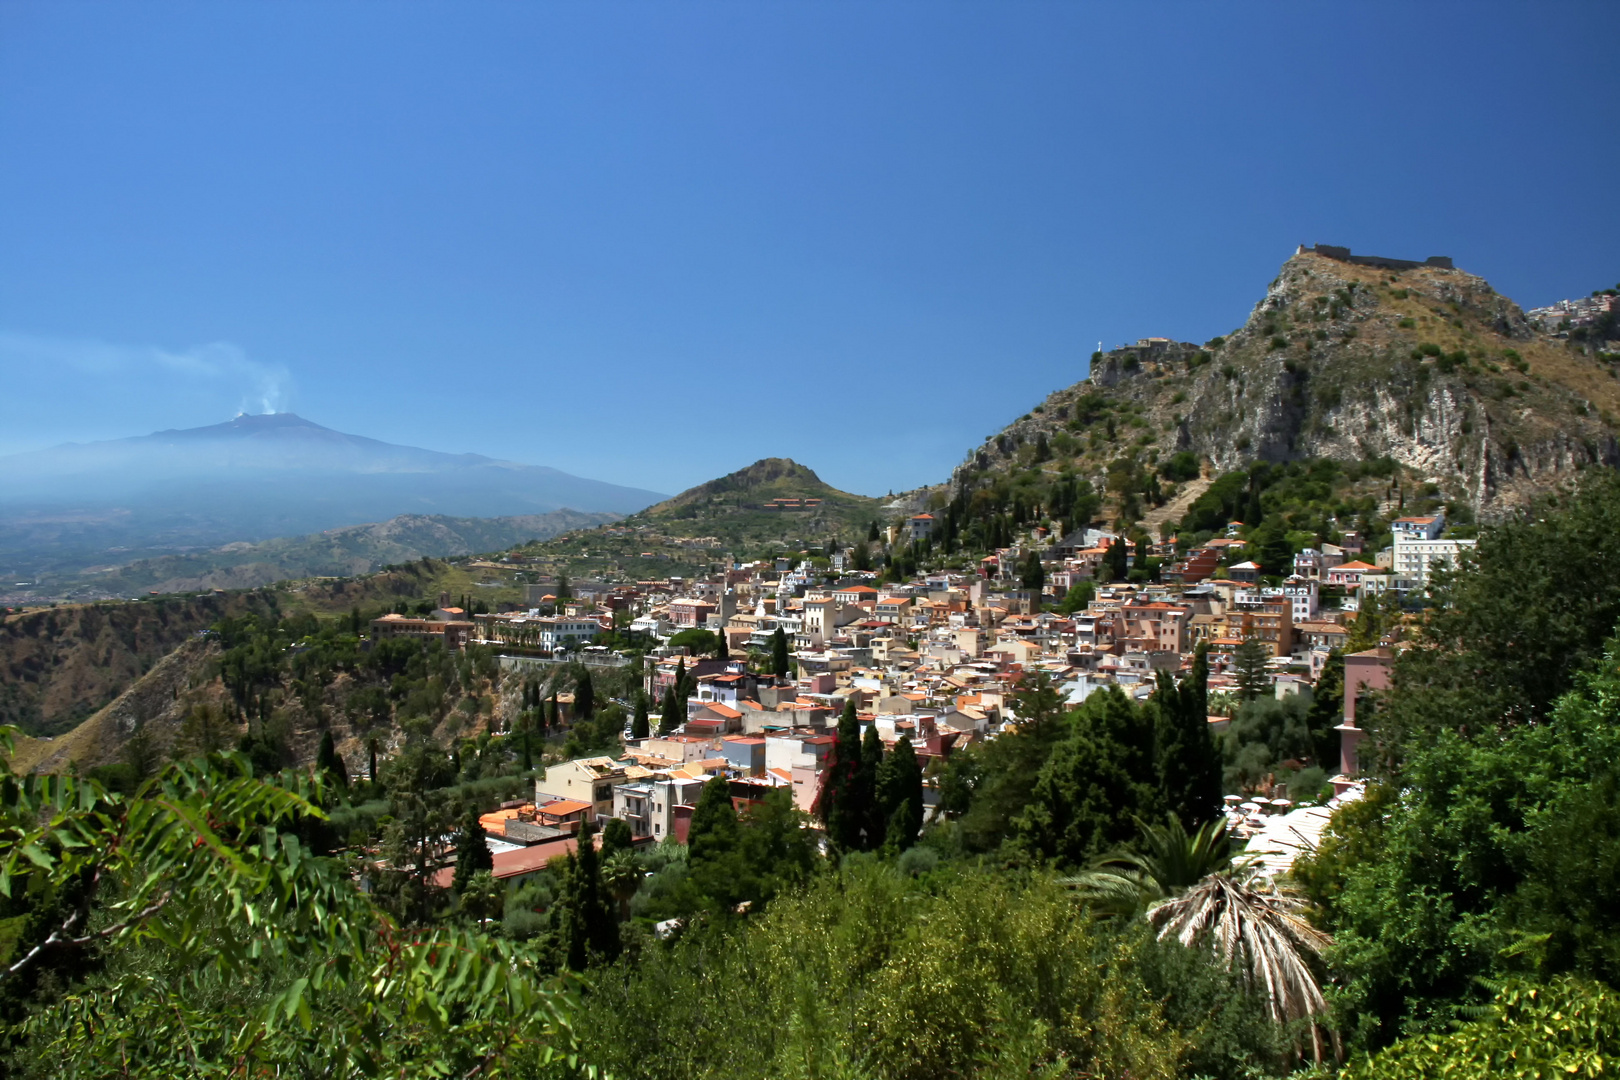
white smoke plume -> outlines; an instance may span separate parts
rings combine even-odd
[[[90,375],[171,375],[201,381],[240,399],[239,413],[275,413],[288,409],[293,381],[286,366],[255,361],[239,346],[229,342],[211,342],[178,350],[157,346],[134,346],[87,339],[70,339],[0,331],[0,371],[15,365],[49,365],[72,368]]]

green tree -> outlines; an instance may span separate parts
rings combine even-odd
[[[604,864],[618,852],[633,852],[633,832],[628,822],[619,818],[610,818],[603,825],[600,849],[600,859]]]
[[[19,1061],[47,1063],[39,1073],[61,1076],[396,1075],[416,1072],[425,1060],[450,1073],[509,1071],[516,1063],[575,1053],[563,1001],[509,943],[460,927],[402,933],[335,863],[315,857],[296,838],[302,822],[323,817],[320,782],[286,774],[274,783],[259,780],[241,758],[171,764],[136,797],[127,800],[78,777],[9,777],[0,787],[0,904],[11,951],[0,985],[8,985],[61,955],[94,943],[98,958],[95,979],[61,986],[12,1029]],[[18,909],[55,898],[49,921],[24,912],[24,937],[16,937]]]
[[[1058,608],[1060,614],[1069,615],[1085,610],[1095,596],[1095,583],[1091,581],[1082,581],[1070,586]]]
[[[1273,653],[1272,648],[1262,638],[1252,637],[1244,640],[1234,652],[1233,663],[1237,681],[1237,694],[1242,701],[1249,701],[1267,694],[1271,687],[1268,665]]]
[[[1127,559],[1129,554],[1128,542],[1122,536],[1115,539],[1106,550],[1103,560],[1103,565],[1107,570],[1109,581],[1114,582],[1126,581],[1129,571]]]
[[[840,851],[861,850],[865,822],[869,819],[869,794],[861,791],[859,777],[862,763],[860,733],[853,696],[847,699],[837,728],[836,740],[822,787],[820,810],[829,841]]]
[[[906,851],[915,843],[923,823],[923,777],[909,737],[901,736],[896,742],[895,747],[877,770],[875,802],[878,816],[885,822],[885,835],[882,842],[885,849],[892,852]]]
[[[860,828],[862,833],[861,850],[874,850],[883,843],[887,821],[887,816],[877,798],[880,770],[884,762],[884,749],[875,723],[868,726],[861,742],[860,765],[848,794],[849,804],[858,811],[864,807]]]
[[[667,644],[673,648],[689,649],[694,657],[716,652],[718,635],[706,628],[693,627],[680,631],[672,636]]]
[[[1138,708],[1115,687],[1092,693],[1076,715],[1073,733],[1056,745],[1038,774],[1025,808],[1014,824],[1020,843],[1039,857],[1072,866],[1081,865],[1131,838],[1134,833],[1130,815],[1159,816],[1161,807],[1153,749],[1153,725],[1144,721]]]
[[[1311,736],[1313,748],[1312,758],[1317,765],[1331,773],[1335,771],[1339,757],[1340,735],[1336,728],[1343,723],[1345,668],[1343,654],[1335,648],[1330,653],[1315,686],[1307,717],[1307,726]]]
[[[746,873],[740,845],[740,828],[728,781],[722,777],[715,777],[705,784],[689,826],[687,847],[689,872],[686,883],[689,888],[691,907],[724,914],[731,911],[746,895]]]
[[[336,752],[332,732],[329,730],[324,732],[317,754],[316,767],[319,772],[331,778],[332,782],[341,788],[347,786],[348,781],[347,770],[342,758]]]
[[[486,835],[476,814],[468,812],[464,817],[455,845],[455,869],[452,888],[459,895],[475,873],[493,870],[493,856],[488,846]]]
[[[1346,1080],[1536,1080],[1556,1076],[1589,1080],[1608,1075],[1607,1065],[1620,1055],[1620,998],[1611,987],[1590,981],[1563,977],[1543,985],[1517,978],[1498,985],[1485,1015],[1445,1033],[1413,1035],[1378,1053],[1354,1058],[1340,1074]]]
[[[671,685],[665,692],[661,714],[660,734],[668,734],[677,730],[685,721],[684,711],[681,706],[675,686]]]
[[[1407,740],[1423,744],[1437,727],[1480,729],[1538,721],[1575,682],[1575,673],[1601,656],[1620,615],[1620,560],[1597,558],[1620,532],[1620,473],[1607,468],[1584,471],[1575,492],[1549,497],[1528,510],[1483,532],[1464,572],[1441,572],[1431,579],[1431,606],[1416,647],[1403,651],[1395,664],[1394,689],[1371,724],[1383,768],[1399,769]]]
[[[1138,821],[1140,835],[1134,847],[1117,849],[1093,861],[1087,871],[1070,880],[1086,903],[1102,914],[1133,918],[1145,913],[1150,904],[1180,894],[1193,887],[1209,875],[1226,869],[1232,862],[1232,841],[1225,821],[1217,818],[1189,833],[1178,816],[1168,813],[1162,826]]]
[[[783,628],[778,625],[772,636],[772,674],[778,678],[786,678],[790,672],[790,657],[787,639]]]
[[[1409,752],[1398,787],[1380,785],[1335,817],[1315,856],[1296,871],[1324,912],[1324,924],[1338,941],[1331,958],[1340,975],[1339,1001],[1368,1047],[1383,1045],[1404,1034],[1443,1031],[1475,1004],[1480,979],[1568,974],[1614,983],[1620,980],[1620,809],[1620,725],[1614,724],[1614,703],[1620,700],[1620,653],[1617,649],[1580,681],[1541,724],[1460,732],[1441,728]]]
[[[631,730],[631,738],[637,740],[646,739],[650,734],[650,730],[647,699],[644,690],[637,689],[635,699],[635,708]]]
[[[602,880],[600,858],[595,845],[593,824],[586,820],[579,830],[575,852],[568,859],[564,890],[565,896],[559,906],[559,936],[562,961],[570,970],[581,971],[592,964],[612,961],[618,956],[621,944],[615,911]]]
[[[1027,553],[1020,570],[1020,581],[1024,589],[1038,592],[1045,584],[1045,571],[1038,552],[1032,549]]]
[[[1218,816],[1221,810],[1221,757],[1210,734],[1206,711],[1206,687],[1203,681],[1205,669],[1195,660],[1194,670],[1178,685],[1167,672],[1160,672],[1151,706],[1155,727],[1155,749],[1160,792],[1165,805],[1188,828],[1195,829]]]
[[[574,719],[576,724],[590,721],[595,716],[595,694],[593,681],[588,669],[581,668],[576,675],[575,686]]]

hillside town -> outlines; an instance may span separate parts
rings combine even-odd
[[[1124,582],[1140,550],[1113,533],[1093,527],[1056,537],[1040,529],[980,560],[976,573],[935,572],[896,582],[873,570],[855,571],[852,548],[815,560],[804,557],[733,563],[701,579],[530,584],[526,609],[470,615],[447,598],[426,618],[390,614],[373,621],[374,636],[439,637],[450,650],[478,644],[495,648],[506,671],[544,673],[571,659],[591,668],[622,668],[636,661],[599,641],[635,641],[645,653],[640,689],[655,714],[645,735],[625,728],[620,753],[557,761],[536,781],[533,799],[484,816],[496,878],[518,883],[569,851],[582,824],[622,820],[640,843],[683,842],[704,785],[725,782],[739,811],[780,787],[814,821],[833,759],[838,719],[852,704],[862,733],[872,727],[886,750],[907,739],[924,772],[925,812],[939,813],[939,779],[948,756],[1018,725],[1017,693],[1035,678],[1054,688],[1069,707],[1110,686],[1139,701],[1151,696],[1161,672],[1179,677],[1205,651],[1213,735],[1223,730],[1243,693],[1311,698],[1332,655],[1346,653],[1362,605],[1395,609],[1476,542],[1445,537],[1446,517],[1439,512],[1394,520],[1391,547],[1369,554],[1357,533],[1298,553],[1290,567],[1263,567],[1249,555],[1241,522],[1178,557],[1174,536],[1150,549],[1162,562],[1159,583]],[[1228,823],[1276,873],[1286,872],[1293,852],[1320,832],[1334,804],[1359,794],[1357,699],[1387,686],[1395,649],[1377,643],[1344,656],[1343,721],[1327,806],[1295,806],[1281,782],[1226,796]],[[920,512],[888,528],[886,541],[927,542],[934,517]],[[556,694],[561,724],[572,720],[573,694]]]

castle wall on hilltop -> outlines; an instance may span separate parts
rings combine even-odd
[[[1310,252],[1340,261],[1379,268],[1395,270],[1405,270],[1423,267],[1446,269],[1454,269],[1453,260],[1445,256],[1432,256],[1422,262],[1389,258],[1378,256],[1354,256],[1348,247],[1321,244],[1317,244],[1308,249],[1301,245],[1295,254]]]

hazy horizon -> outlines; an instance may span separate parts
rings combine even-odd
[[[545,466],[605,482],[674,493],[767,456],[793,457],[842,490],[874,494],[942,481],[973,445],[1084,372],[1089,353],[1149,335],[1201,341],[1239,325],[1296,244],[1323,242],[1399,257],[1448,256],[1526,307],[1616,284],[1620,220],[1606,213],[1620,151],[1601,132],[1620,74],[1607,53],[1620,28],[1614,5],[1484,5],[1232,6],[777,5],[190,4],[0,5],[0,454],[217,424],[239,412],[290,411],[337,430],[401,445]]]

